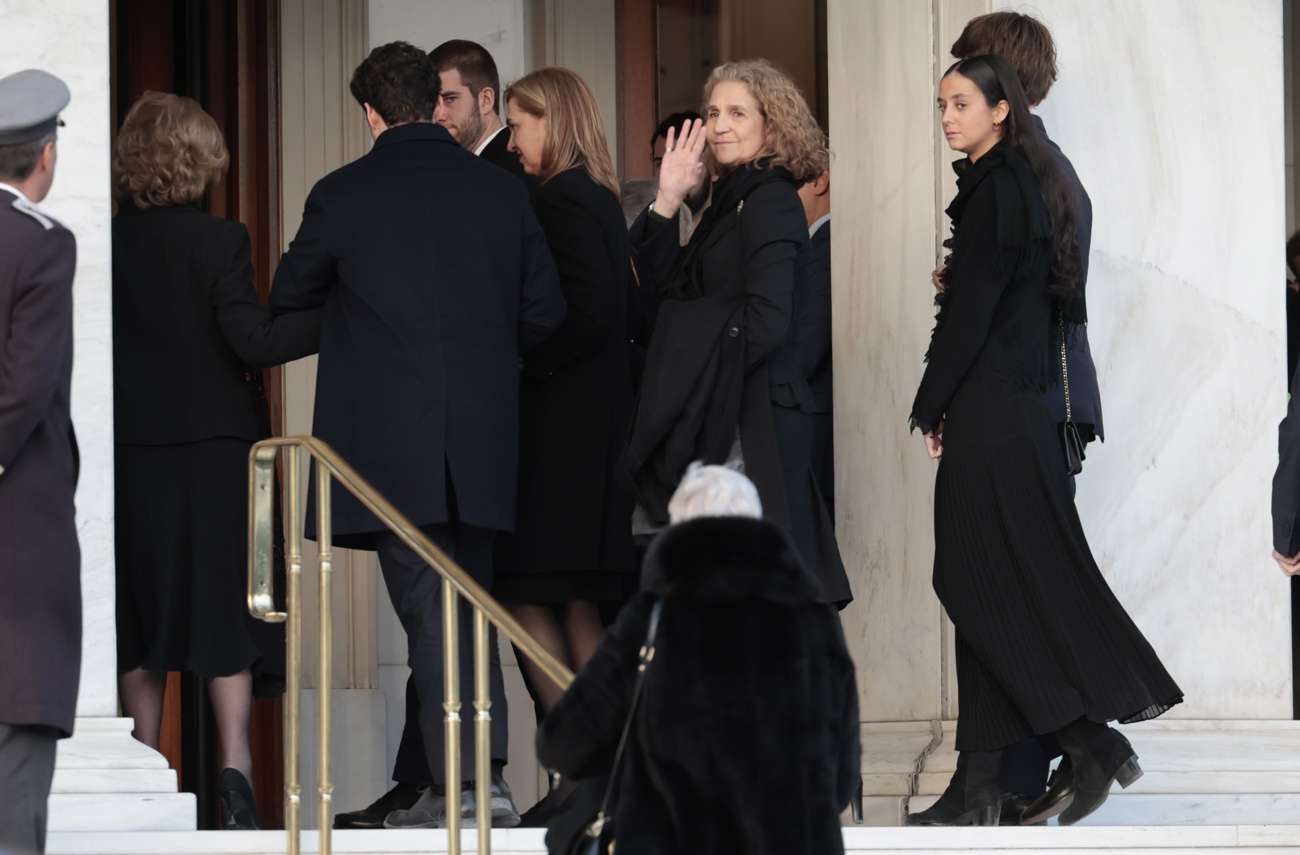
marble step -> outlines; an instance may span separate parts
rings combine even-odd
[[[1223,825],[1188,828],[1158,826],[998,829],[845,828],[846,855],[951,855],[973,852],[989,855],[1027,855],[1035,852],[1074,855],[1101,851],[1110,855],[1278,855],[1300,851],[1300,826]],[[47,855],[269,855],[285,851],[286,837],[283,831],[225,832],[50,833]],[[333,850],[341,855],[379,855],[447,852],[446,832],[431,831],[340,831],[333,834]],[[511,829],[492,832],[492,851],[504,855],[546,855],[543,829]],[[302,853],[319,852],[315,832],[304,832]],[[465,831],[462,837],[462,852],[477,852],[474,831]]]

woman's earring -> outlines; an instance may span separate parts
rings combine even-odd
[[[1000,122],[994,122],[993,125],[993,130],[995,131],[999,131],[1000,129]]]

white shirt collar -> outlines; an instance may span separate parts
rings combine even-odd
[[[813,237],[816,233],[825,223],[829,222],[831,215],[828,213],[813,222],[809,228],[809,238]]]
[[[24,193],[17,188],[4,182],[0,182],[0,189],[5,190],[14,194],[21,200],[29,205],[33,204],[30,199],[27,198]]]
[[[482,141],[474,151],[474,155],[480,155],[483,151],[497,135],[506,130],[506,126],[502,126]]]

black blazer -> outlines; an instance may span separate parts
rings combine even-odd
[[[0,652],[0,725],[43,725],[70,736],[74,725],[81,656],[82,611],[79,549],[74,504],[78,462],[70,415],[70,393],[73,358],[73,281],[76,264],[76,243],[72,233],[9,192],[0,191],[0,551]]]
[[[482,159],[511,173],[524,183],[530,194],[535,193],[540,186],[536,178],[525,172],[518,154],[509,151],[508,146],[511,135],[508,128],[502,128],[490,141],[480,154]]]
[[[125,203],[113,221],[113,326],[115,441],[120,444],[173,444],[218,437],[261,439],[263,433],[245,376],[246,369],[273,366],[313,353],[317,348],[321,315],[319,309],[275,318],[256,296],[248,230],[241,223],[207,215],[190,206],[137,208]]]
[[[1292,378],[1292,387],[1286,415],[1279,427],[1279,460],[1272,484],[1272,504],[1273,540],[1274,548],[1283,555],[1290,557],[1300,553],[1300,371]]]
[[[369,154],[323,177],[309,193],[301,225],[275,276],[271,309],[278,313],[324,306],[312,432],[331,445],[417,526],[449,521],[449,475],[461,523],[507,531],[514,527],[519,433],[518,401],[520,358],[559,326],[566,309],[544,236],[520,182],[465,150],[441,126],[421,121],[385,130]],[[334,490],[334,523],[339,545],[368,548],[382,524],[346,492]]]
[[[1099,438],[1104,438],[1100,393],[1095,366],[1091,354],[1085,325],[1078,330],[1077,336],[1072,336],[1067,349],[1072,420]],[[1071,162],[1055,143],[1048,137],[1041,119],[1034,115],[1040,140],[1044,143],[1064,176],[1074,198],[1076,211],[1076,233],[1080,256],[1081,274],[1085,283],[1088,277],[1092,220],[1092,207],[1090,199]],[[1055,421],[1062,424],[1065,420],[1064,386],[1061,382],[1048,385],[1044,399]],[[1059,353],[1055,353],[1055,360],[1059,364]]]

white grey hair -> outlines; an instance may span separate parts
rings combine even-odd
[[[746,476],[726,466],[708,465],[695,462],[690,465],[668,504],[670,519],[673,524],[696,518],[728,516],[762,518],[762,508],[757,488]]]

